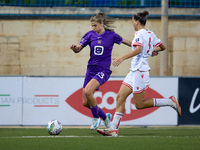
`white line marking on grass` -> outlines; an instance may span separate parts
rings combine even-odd
[[[23,136],[9,137],[2,137],[5,138],[82,138],[91,137],[95,137],[93,136],[76,136],[71,135],[67,136]]]
[[[21,136],[21,138],[77,138],[78,137],[79,138],[92,137],[94,136],[78,136],[70,135],[68,136]]]
[[[23,139],[28,138],[86,138],[95,137],[93,136],[76,136],[72,135],[66,136],[55,136],[51,135],[53,136],[19,136],[13,137],[15,136],[11,137],[0,137],[1,138],[25,138]],[[129,138],[133,137],[138,138],[189,138],[193,137],[195,138],[199,138],[200,136],[179,136],[181,137],[177,136],[139,136],[135,135],[137,136],[116,136],[118,137],[125,138]],[[100,137],[114,138],[116,137],[108,136],[102,136]]]

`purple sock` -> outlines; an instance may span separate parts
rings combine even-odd
[[[94,118],[99,118],[98,110],[98,106],[97,105],[94,107],[90,107],[92,114]]]
[[[98,111],[99,117],[101,117],[104,121],[106,119],[106,115],[102,109],[100,107]]]

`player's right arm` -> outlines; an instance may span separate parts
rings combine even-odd
[[[71,44],[69,48],[73,50],[75,54],[76,53],[79,53],[83,48],[83,46],[82,45],[78,45],[78,46],[74,44]]]
[[[121,57],[115,58],[112,59],[114,60],[112,64],[114,67],[118,67],[124,60],[131,58],[141,53],[142,51],[142,46],[136,46],[136,48],[132,51],[128,53]]]
[[[131,47],[131,44],[132,42],[128,40],[124,39],[123,39],[122,43],[130,47]]]

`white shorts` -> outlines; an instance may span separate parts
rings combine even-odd
[[[142,72],[137,70],[138,71],[130,71],[125,78],[122,84],[123,84],[129,87],[133,92],[134,93],[140,93],[147,89],[148,89],[149,85],[149,71]]]

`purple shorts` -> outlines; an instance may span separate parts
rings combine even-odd
[[[104,69],[103,67],[94,65],[91,65],[87,67],[87,70],[84,83],[83,86],[84,89],[88,83],[91,79],[95,79],[99,82],[100,86],[104,84],[109,78],[112,72],[112,71],[108,69]],[[99,88],[96,89],[99,90]]]

